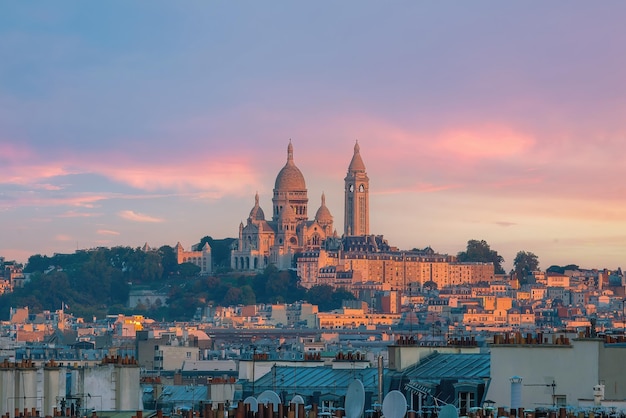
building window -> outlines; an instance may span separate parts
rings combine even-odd
[[[471,407],[475,406],[474,393],[472,392],[459,392],[458,397],[459,395],[459,413],[463,415],[467,415]]]

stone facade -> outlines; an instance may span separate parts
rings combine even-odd
[[[174,248],[175,253],[177,257],[177,263],[180,264],[187,262],[191,263],[201,268],[200,274],[207,275],[212,273],[212,259],[211,248],[207,242],[200,250],[185,251],[180,242],[178,242]]]
[[[259,203],[259,195],[255,195],[255,202],[245,223],[240,223],[238,240],[231,254],[231,269],[239,271],[261,271],[271,264],[280,269],[295,268],[294,254],[320,249],[324,241],[330,237],[338,237],[333,222],[333,217],[326,205],[324,193],[321,197],[321,204],[313,219],[308,219],[308,194],[304,176],[295,164],[293,150],[293,146],[290,141],[287,151],[287,162],[277,175],[273,191],[271,219],[267,220],[264,212]],[[361,158],[357,156],[360,164],[364,168]],[[358,151],[358,144],[355,148],[355,156]]]

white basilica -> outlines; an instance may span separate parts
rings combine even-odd
[[[271,220],[266,220],[264,212],[259,205],[259,195],[255,195],[255,203],[245,223],[240,223],[238,241],[231,255],[231,267],[235,270],[262,270],[271,263],[279,269],[286,269],[294,267],[293,262],[295,254],[320,248],[323,242],[330,237],[338,237],[333,225],[333,217],[326,206],[324,193],[321,197],[321,205],[311,221],[308,216],[308,196],[304,176],[295,164],[293,154],[293,146],[290,141],[287,151],[287,162],[277,175],[273,191]],[[357,143],[354,148],[354,153],[344,180],[345,194],[345,218],[344,235],[367,235],[369,231],[369,182]]]

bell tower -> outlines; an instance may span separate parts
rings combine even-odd
[[[360,147],[357,140],[354,147],[354,153],[344,180],[345,184],[345,206],[344,229],[344,236],[362,236],[369,235],[369,179],[367,176],[365,166],[360,155]]]

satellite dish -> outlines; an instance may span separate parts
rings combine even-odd
[[[407,408],[407,402],[405,397],[403,393],[397,390],[393,390],[388,393],[385,397],[383,401],[382,407],[382,411],[385,418],[402,418],[406,414]],[[441,416],[438,418],[442,418]]]
[[[250,405],[250,411],[256,413],[258,412],[258,403],[257,399],[252,396],[250,396],[244,399],[244,404],[246,404]]]
[[[278,409],[278,405],[282,403],[281,402],[280,398],[276,393],[276,392],[270,390],[266,390],[259,395],[257,399],[258,403],[266,405],[271,404],[273,405],[275,411],[279,410]]]
[[[345,401],[345,414],[346,418],[358,418],[362,415],[365,403],[365,392],[363,384],[359,379],[354,379],[349,385],[346,392]]]
[[[439,418],[459,418],[458,412],[455,406],[450,404],[446,404],[448,405],[443,406],[440,411],[439,414]]]

